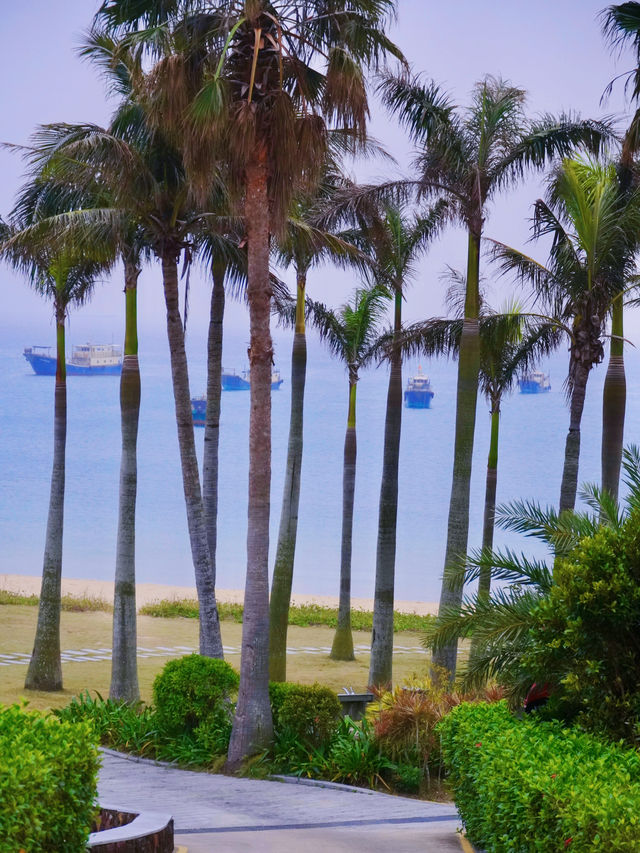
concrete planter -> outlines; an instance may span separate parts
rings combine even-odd
[[[124,811],[116,807],[101,805],[100,830],[90,834],[87,849],[99,853],[174,853],[174,836],[173,819],[171,815],[152,812],[136,813]]]

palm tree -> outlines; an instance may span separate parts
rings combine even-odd
[[[71,307],[82,305],[89,297],[98,275],[108,268],[108,262],[101,262],[76,253],[71,246],[51,252],[45,249],[38,231],[38,221],[14,220],[11,228],[3,227],[1,233],[0,255],[17,271],[24,275],[35,290],[52,303],[56,329],[56,371],[54,397],[54,446],[50,496],[37,624],[33,650],[25,682],[25,689],[55,691],[62,689],[62,674],[60,654],[60,630],[62,551],[64,520],[65,470],[67,415],[65,335],[65,322]]]
[[[382,31],[395,6],[393,0],[347,2],[340,0],[329,8],[320,0],[257,0],[252,4],[231,0],[214,6],[186,0],[167,4],[152,0],[131,5],[127,0],[105,0],[98,16],[111,27],[135,33],[135,41],[156,50],[175,23],[178,36],[199,31],[205,38],[197,41],[197,61],[206,45],[206,79],[195,101],[185,109],[184,103],[168,104],[175,87],[165,87],[158,115],[171,125],[171,106],[193,143],[190,160],[194,166],[203,151],[212,150],[228,169],[228,182],[243,201],[248,257],[248,295],[250,318],[251,405],[247,563],[240,686],[228,759],[229,768],[237,766],[244,757],[262,749],[271,738],[272,726],[268,692],[268,550],[270,459],[270,396],[272,349],[269,321],[270,304],[269,249],[270,235],[282,229],[292,196],[300,187],[312,185],[324,161],[327,125],[353,130],[355,140],[364,138],[367,112],[364,69],[376,66],[386,53],[400,54]],[[160,68],[158,76],[173,79],[188,73],[189,65],[172,59]]]
[[[601,123],[546,116],[537,121],[527,119],[524,112],[525,92],[500,79],[488,77],[475,86],[471,108],[461,116],[450,98],[433,82],[423,85],[417,78],[390,76],[383,78],[381,89],[384,102],[401,120],[418,146],[417,158],[418,176],[413,185],[424,195],[442,194],[450,201],[456,218],[468,231],[467,287],[458,368],[453,477],[449,513],[446,553],[440,607],[445,608],[460,602],[463,589],[450,582],[452,567],[459,556],[467,551],[469,516],[469,497],[479,370],[479,270],[481,245],[488,204],[504,189],[515,184],[529,169],[542,169],[552,158],[570,153],[577,144],[597,150],[607,130]],[[434,662],[454,676],[458,647],[453,643],[438,650]]]
[[[348,409],[344,448],[342,527],[338,621],[330,655],[335,660],[355,660],[351,624],[351,573],[352,539],[357,451],[356,424],[356,397],[359,374],[379,353],[380,341],[380,323],[389,292],[378,286],[356,289],[351,302],[346,303],[337,314],[318,303],[309,302],[315,324],[331,352],[345,364],[348,372]]]
[[[296,544],[303,446],[303,420],[307,357],[305,305],[308,273],[315,266],[329,260],[343,267],[348,264],[364,268],[364,259],[356,248],[336,234],[315,227],[311,221],[316,205],[327,203],[341,179],[332,162],[313,193],[303,195],[295,201],[283,234],[277,241],[276,258],[280,266],[293,266],[296,277],[296,298],[294,332],[291,361],[291,409],[286,470],[276,554],[270,595],[269,670],[271,681],[286,681],[286,646]]]
[[[94,125],[73,126],[47,125],[39,132],[40,165],[54,172],[57,180],[89,185],[99,180],[108,186],[110,195],[108,207],[83,211],[83,216],[93,228],[102,221],[115,230],[123,231],[127,223],[135,222],[142,231],[146,243],[162,265],[172,377],[187,517],[200,609],[200,652],[217,658],[223,656],[215,594],[215,578],[212,571],[192,422],[188,371],[184,341],[184,327],[180,313],[178,291],[178,260],[183,250],[189,254],[191,240],[209,227],[209,212],[197,204],[191,192],[180,153],[160,133],[150,128],[141,105],[133,97],[118,110],[112,129],[104,129]]]
[[[570,355],[567,385],[570,402],[570,421],[565,450],[565,457],[559,504],[560,512],[574,508],[577,489],[580,442],[580,428],[587,383],[592,367],[601,361],[604,353],[602,339],[605,319],[621,289],[620,284],[631,273],[636,237],[640,223],[637,203],[620,195],[613,164],[602,165],[594,161],[565,160],[553,173],[546,199],[536,201],[533,224],[533,237],[551,236],[553,240],[548,266],[538,263],[522,253],[495,242],[494,255],[500,261],[503,272],[512,271],[522,280],[532,284],[539,300],[562,327],[570,340]]]

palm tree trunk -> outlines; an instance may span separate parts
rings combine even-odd
[[[268,571],[271,457],[271,376],[273,355],[270,328],[271,289],[269,275],[269,246],[270,232],[266,150],[261,146],[246,168],[245,220],[248,244],[248,296],[250,316],[250,387],[251,403],[249,437],[249,477],[247,559],[239,691],[227,762],[229,769],[237,768],[243,759],[258,752],[271,742],[273,731],[268,685],[269,681],[269,604]]]
[[[57,359],[54,398],[54,444],[50,496],[37,624],[33,650],[25,681],[25,689],[47,691],[62,690],[62,675],[60,653],[60,624],[62,557],[64,516],[66,435],[67,423],[66,367],[65,354],[65,313],[64,306],[57,305],[56,313]]]
[[[402,357],[399,350],[394,350],[391,360],[386,412],[382,475],[380,495],[372,640],[368,684],[378,687],[391,686],[394,630],[394,594],[398,493],[399,460],[402,416]],[[402,290],[397,287],[395,295],[394,337],[398,337],[401,331]]]
[[[357,447],[356,434],[356,397],[357,383],[350,378],[348,419],[344,445],[343,495],[342,530],[339,605],[337,627],[330,655],[332,659],[349,661],[355,659],[351,626],[351,569],[353,518],[356,472]]]
[[[579,362],[574,372],[574,381],[570,404],[570,423],[566,441],[563,473],[561,486],[559,512],[574,510],[577,492],[580,445],[580,434],[581,420],[586,392],[586,387],[589,375],[589,368]]]
[[[223,658],[223,652],[215,593],[215,587],[207,538],[207,532],[195,445],[190,397],[188,370],[183,329],[179,308],[177,252],[170,248],[162,254],[162,265],[173,388],[184,492],[191,548],[200,613],[200,629],[199,648],[202,655],[217,658]]]
[[[464,320],[460,343],[457,389],[453,477],[449,510],[446,552],[439,610],[460,606],[463,592],[463,581],[458,579],[459,574],[456,570],[460,559],[466,554],[468,541],[470,486],[477,400],[480,357],[479,328],[479,270],[480,236],[470,232],[468,246],[467,285]],[[457,642],[448,644],[435,651],[432,658],[434,665],[445,670],[451,681],[455,676],[457,653]]]
[[[121,453],[119,507],[114,596],[112,667],[111,672],[110,699],[132,703],[139,701],[139,690],[137,666],[137,649],[135,547],[135,524],[137,481],[137,443],[141,390],[138,356],[137,317],[137,285],[140,269],[135,263],[125,260],[125,295],[126,311],[124,355],[120,386],[121,426]]]
[[[618,498],[620,472],[622,455],[626,401],[626,382],[624,362],[623,309],[622,294],[613,301],[610,355],[603,391],[603,424],[601,458],[602,472],[602,489],[607,491],[614,499]]]
[[[297,533],[303,444],[303,416],[307,355],[305,323],[306,270],[298,270],[297,283],[296,320],[291,359],[291,407],[287,462],[276,556],[272,581],[270,604],[270,657],[269,661],[270,677],[271,681],[286,681],[286,651],[289,609],[290,605]]]
[[[215,586],[216,579],[217,525],[218,497],[219,455],[223,329],[225,305],[225,285],[226,267],[223,263],[214,262],[212,272],[213,284],[210,308],[210,318],[208,336],[208,346],[206,404],[206,413],[203,460],[203,500],[212,577]]]
[[[485,496],[482,548],[486,551],[493,549],[493,544],[495,521],[495,510],[497,485],[498,448],[500,416],[500,402],[494,402],[492,406],[491,419],[491,426],[490,447],[487,466]],[[491,567],[483,566],[480,571],[478,590],[478,598],[489,598],[491,578]]]

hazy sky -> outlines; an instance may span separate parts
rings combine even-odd
[[[528,90],[530,112],[578,111],[584,116],[619,115],[623,127],[625,106],[621,83],[605,107],[600,105],[601,94],[611,78],[633,65],[629,52],[615,61],[603,40],[597,16],[604,4],[595,0],[514,0],[507,2],[463,0],[453,3],[399,0],[399,20],[390,33],[416,69],[444,84],[460,105],[465,105],[474,82],[488,73],[499,75]],[[3,83],[4,103],[0,115],[0,142],[25,143],[36,124],[57,121],[88,121],[107,123],[111,111],[100,79],[92,68],[78,58],[76,51],[98,5],[94,0],[27,0],[21,3],[5,3],[2,10],[3,24],[0,34],[0,75]],[[438,278],[446,263],[461,268],[465,262],[465,238],[460,232],[450,231],[434,246],[408,296],[406,316],[409,320],[441,312],[444,286]],[[50,309],[4,266],[0,271],[4,294],[3,331],[24,332],[24,343],[46,343],[51,336]],[[70,338],[75,341],[91,337],[95,340],[121,336],[123,310],[119,269],[112,283],[99,288],[92,303],[72,318]],[[535,179],[498,202],[490,214],[485,233],[522,247],[527,237],[531,203],[542,191],[541,179]],[[155,265],[144,273],[140,294],[140,320],[143,333],[154,336],[165,328],[159,269]],[[410,149],[403,134],[375,103],[371,131],[397,157],[399,174],[408,170]],[[309,285],[314,296],[332,304],[343,302],[355,281],[326,268],[313,272]],[[22,165],[19,157],[7,150],[0,150],[0,215],[8,214],[21,179]],[[203,333],[208,311],[208,284],[196,276],[193,281],[191,334]],[[229,315],[231,334],[246,339],[246,320],[243,308],[234,306]],[[370,178],[389,173],[388,165],[367,165]]]

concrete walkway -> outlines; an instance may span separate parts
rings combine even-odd
[[[182,770],[145,761],[129,760],[111,752],[105,752],[99,780],[99,796],[104,803],[129,809],[171,813],[174,818],[176,844],[187,848],[190,853],[257,851],[261,853],[314,853],[318,851],[343,853],[460,853],[463,848],[457,830],[459,823],[455,809],[449,805],[392,796],[376,792],[363,792],[231,777]]]

